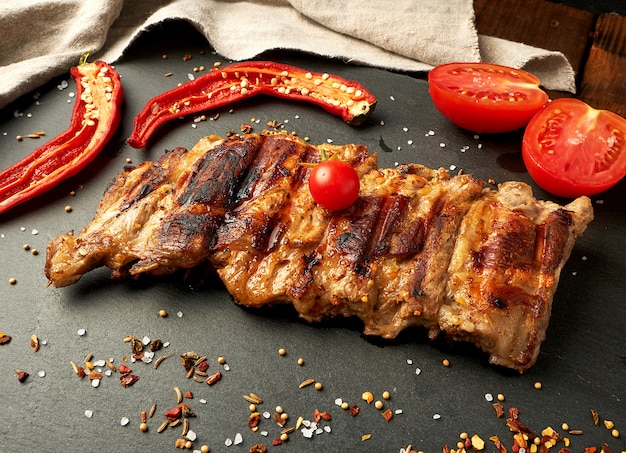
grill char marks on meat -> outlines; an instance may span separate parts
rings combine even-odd
[[[425,327],[433,338],[442,332],[453,339],[473,342],[489,354],[489,362],[524,372],[535,363],[545,334],[561,269],[568,258],[576,237],[581,235],[593,216],[589,199],[582,197],[564,207],[534,198],[528,185],[512,181],[492,190],[470,175],[449,176],[448,172],[408,163],[392,169],[377,169],[376,155],[370,155],[364,146],[310,145],[295,137],[281,134],[249,135],[222,140],[213,136],[203,140],[191,150],[175,149],[154,163],[126,169],[106,191],[93,222],[78,235],[67,234],[53,240],[48,249],[45,274],[55,287],[75,283],[86,271],[100,265],[111,267],[114,277],[129,277],[147,273],[160,275],[210,262],[237,303],[251,307],[291,302],[302,318],[315,322],[333,316],[357,316],[363,321],[365,334],[393,338],[410,325]],[[319,162],[321,146],[327,154],[352,163],[361,179],[360,198],[349,209],[332,213],[315,204],[306,185],[310,169],[302,164]]]

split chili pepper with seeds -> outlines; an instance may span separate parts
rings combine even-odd
[[[191,114],[218,108],[231,103],[260,94],[293,100],[308,102],[320,106],[330,113],[339,116],[346,122],[353,125],[360,125],[372,112],[376,104],[376,97],[358,82],[348,80],[336,75],[308,71],[299,67],[268,61],[251,61],[234,64],[223,68],[217,68],[195,79],[152,98],[135,118],[133,132],[127,141],[133,148],[141,148],[145,146],[152,133],[165,122]]]
[[[63,180],[76,174],[95,158],[114,134],[121,120],[121,106],[123,99],[123,91],[119,74],[107,63],[100,61],[90,63],[86,61],[88,54],[84,54],[76,67],[71,68],[70,73],[76,84],[76,102],[72,112],[70,126],[55,138],[35,150],[25,158],[0,173],[0,215],[15,206],[47,191]]]

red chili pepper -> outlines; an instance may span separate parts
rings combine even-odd
[[[223,68],[217,68],[195,79],[152,98],[135,118],[133,132],[127,141],[132,147],[139,148],[144,147],[152,133],[165,122],[191,114],[217,108],[243,99],[262,94],[283,98],[308,102],[321,106],[330,113],[341,117],[346,122],[353,125],[359,125],[371,114],[376,104],[376,97],[360,84],[335,75],[308,71],[301,68],[269,61],[251,61],[234,64]]]
[[[121,116],[120,109],[123,98],[123,92],[119,74],[110,66],[102,61],[87,63],[85,53],[76,67],[71,68],[70,73],[76,84],[76,100],[68,129],[47,143],[33,151],[30,155],[0,173],[0,214],[19,204],[45,192],[63,180],[77,173],[89,163],[103,148],[115,132],[120,122]]]

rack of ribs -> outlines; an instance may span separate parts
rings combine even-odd
[[[77,234],[71,232],[53,239],[47,249],[45,272],[50,283],[58,288],[75,283],[85,272],[103,265],[111,269],[113,278],[137,278],[143,274],[163,275],[209,263],[213,267],[236,302],[251,308],[290,302],[301,317],[312,322],[338,316],[361,318],[365,334],[392,339],[408,326],[423,326],[432,338],[443,334],[455,340],[472,342],[488,354],[490,363],[524,372],[535,363],[545,336],[560,275],[577,237],[583,233],[594,215],[589,198],[581,197],[564,206],[534,198],[530,186],[520,182],[504,182],[496,190],[469,174],[450,175],[445,169],[432,169],[416,164],[403,164],[393,168],[377,168],[377,156],[361,145],[311,145],[292,135],[267,133],[221,138],[209,135],[190,150],[179,148],[169,151],[156,161],[126,168],[107,188],[92,222]],[[348,210],[331,212],[315,204],[306,185],[310,167],[302,163],[319,163],[321,147],[329,155],[351,163],[361,178],[359,199]]]

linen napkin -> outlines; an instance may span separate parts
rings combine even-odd
[[[210,45],[225,58],[236,60],[250,59],[269,49],[299,50],[364,65],[402,71],[427,71],[437,64],[455,61],[487,61],[529,70],[539,77],[545,88],[575,92],[574,71],[564,55],[496,38],[478,35],[474,26],[473,0],[397,0],[385,7],[379,0],[132,0],[13,0],[0,4],[0,108],[57,76],[66,73],[86,50],[92,50],[92,59],[102,59],[112,64],[120,59],[130,44],[142,33],[149,33],[152,26],[168,20],[186,20],[205,36]]]

